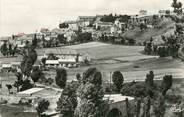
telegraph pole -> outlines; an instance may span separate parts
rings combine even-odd
[[[111,76],[112,72],[110,70],[110,85],[109,83],[110,87],[110,97],[112,92],[111,81]]]

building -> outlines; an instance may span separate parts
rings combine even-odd
[[[122,30],[124,30],[128,27],[125,25],[128,25],[123,22],[119,22],[121,21],[118,19],[116,19],[114,23],[111,27],[111,34],[115,34],[113,33],[117,34],[118,32],[118,34],[122,33]]]
[[[46,64],[45,62],[46,67],[52,68],[51,67],[55,68],[59,66],[59,61],[57,60],[46,60]]]
[[[131,15],[130,23],[133,25],[138,26],[142,23],[149,25],[151,25],[153,21],[153,15],[133,15],[132,17]]]
[[[93,24],[94,20],[95,22],[96,16],[79,16],[77,20],[79,25],[79,26],[83,27],[87,27],[88,26],[91,24]]]
[[[112,22],[104,22],[98,21],[100,22],[96,22],[94,25],[96,29],[107,28],[109,28],[114,25],[113,24]]]
[[[41,28],[40,31],[40,33],[46,33],[50,32],[48,28]]]
[[[77,31],[79,26],[79,22],[77,21],[67,21],[63,23],[69,24],[68,25],[68,29],[72,30]]]
[[[10,71],[12,66],[11,65],[10,63],[4,63],[2,64],[1,65],[1,70],[2,72],[6,72]]]
[[[17,69],[19,66],[20,68],[21,62],[11,62],[11,68],[13,69]]]
[[[12,41],[11,40],[12,38],[8,36],[6,37],[0,37],[0,47],[6,42]]]
[[[44,57],[47,58],[48,58],[49,54],[51,53],[55,55],[55,56],[59,58],[58,60],[47,60],[46,62],[46,66],[49,67],[59,67],[57,66],[63,67],[61,66],[66,67],[77,67],[77,66],[81,61],[82,63],[84,59],[82,55],[78,53],[74,50],[63,48],[61,49],[49,50],[44,52]]]
[[[64,35],[65,39],[66,37],[67,42],[72,42],[76,39],[77,35],[76,34],[73,30],[70,29],[66,31]]]
[[[147,15],[148,11],[147,13],[147,10],[140,10],[139,13],[139,15]]]
[[[18,98],[20,99],[15,101],[19,101],[16,103],[30,104],[34,106],[32,107],[37,107],[39,101],[43,99],[45,99],[49,101],[50,103],[48,111],[54,112],[54,113],[56,112],[55,109],[57,106],[57,102],[61,94],[62,90],[62,89],[53,88],[48,86],[40,86],[42,87],[37,87],[33,88],[20,92],[16,93],[18,94],[12,98]]]
[[[126,109],[126,100],[127,98],[129,105],[131,114],[132,113],[134,113],[134,102],[135,104],[134,100],[136,100],[132,97],[126,96],[124,96],[120,94],[114,94],[110,95],[104,95],[104,100],[108,100],[109,104],[109,111],[107,113],[106,117],[114,117],[112,116],[117,117],[125,117],[127,116]]]
[[[172,14],[171,13],[171,11],[169,10],[160,10],[158,11],[159,17],[160,17],[164,16]]]

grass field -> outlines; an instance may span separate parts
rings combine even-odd
[[[65,47],[53,48],[47,48],[46,51],[57,49],[67,49],[65,48],[71,49],[75,49],[77,52],[82,53],[88,54],[92,59],[91,65],[89,66],[83,66],[76,68],[67,69],[68,79],[68,81],[71,81],[75,79],[75,75],[78,73],[82,73],[90,67],[94,67],[98,68],[101,72],[103,77],[103,81],[105,82],[109,82],[112,74],[112,72],[117,70],[121,71],[124,77],[125,82],[130,82],[134,80],[137,81],[144,81],[146,74],[150,71],[148,70],[153,70],[155,75],[155,79],[162,79],[163,76],[167,74],[171,75],[175,78],[184,78],[184,64],[180,60],[169,58],[160,58],[156,56],[150,56],[144,55],[142,54],[143,48],[142,46],[124,46],[107,44],[96,42],[92,42],[90,43],[89,43],[77,45]],[[4,89],[1,89],[0,96],[2,92],[4,92],[8,93],[8,91],[5,85],[14,83],[15,79],[16,79],[14,75],[15,74],[10,74],[0,73],[0,75],[2,79]],[[184,86],[184,79],[181,83],[180,79],[178,82],[174,83],[176,87],[181,87],[177,90],[176,94],[184,94]],[[11,111],[7,113],[4,109],[3,112],[3,116],[8,117],[11,115],[17,115],[16,117],[21,116],[19,117],[24,117],[26,113],[21,113],[19,114]],[[21,57],[12,58],[8,58],[0,57],[0,62],[5,62],[20,61]],[[49,71],[44,72],[47,78],[48,78],[50,77],[54,79],[57,73],[53,70]],[[43,54],[43,51],[44,50],[40,49],[37,51],[39,55]],[[14,90],[16,90],[15,87]]]
[[[105,80],[109,80],[110,74],[110,72],[117,70],[121,71],[124,75],[125,76],[125,80],[129,81],[134,80],[144,80],[146,74],[149,70],[153,70],[155,73],[157,78],[161,78],[164,74],[169,74],[173,75],[178,78],[182,78],[184,77],[184,73],[182,71],[184,67],[184,65],[180,60],[176,60],[169,58],[159,58],[156,56],[151,56],[143,55],[142,52],[144,48],[143,46],[130,46],[114,45],[97,42],[89,42],[91,43],[86,43],[77,45],[62,47],[42,49],[37,49],[38,55],[43,55],[43,51],[46,51],[58,49],[75,49],[77,52],[82,53],[88,54],[92,59],[91,65],[89,66],[80,66],[82,67],[68,69],[68,79],[71,80],[75,78],[75,74],[78,73],[83,73],[87,68],[92,67],[96,67],[103,73],[104,79]],[[15,58],[0,58],[0,62],[6,61],[4,62],[20,61],[22,57],[17,57]],[[55,77],[55,71],[49,71],[51,72],[47,72],[47,76],[50,77]]]
[[[156,56],[150,56],[144,55],[142,54],[143,48],[142,46],[128,46],[114,45],[97,42],[91,42],[89,43],[76,45],[63,47],[53,48],[48,48],[46,49],[47,51],[57,49],[75,49],[77,52],[82,53],[88,54],[92,59],[91,65],[89,66],[83,66],[76,68],[67,69],[68,77],[68,81],[75,79],[75,75],[78,73],[82,73],[87,69],[90,67],[95,67],[99,69],[102,72],[103,76],[103,81],[108,82],[113,71],[119,70],[123,73],[125,81],[140,80],[144,80],[147,73],[151,70],[153,70],[155,74],[155,78],[160,80],[163,76],[167,74],[172,75],[176,78],[184,78],[184,74],[183,70],[184,68],[184,64],[179,60],[174,59],[170,58],[160,58]],[[21,60],[21,57],[18,57],[14,58],[0,58],[1,61],[11,62],[13,61],[17,61]],[[46,73],[45,71],[46,77],[48,77],[55,78],[56,72],[54,71],[47,71]],[[0,75],[4,78],[4,82],[6,83],[11,81],[10,79],[16,80],[15,79],[15,77],[10,75],[8,79],[7,80],[7,76],[8,75],[4,76]],[[40,49],[37,51],[39,55],[43,54],[43,49]]]
[[[89,43],[81,44],[77,45],[62,47],[57,48],[58,49],[68,48],[69,49],[74,49],[78,52],[87,54],[92,58],[92,62],[90,66],[82,66],[78,68],[74,68],[70,69],[67,70],[68,74],[68,78],[69,80],[73,80],[74,79],[76,74],[78,73],[82,73],[87,69],[90,67],[96,67],[102,72],[104,81],[109,81],[110,79],[110,72],[117,70],[121,71],[125,77],[125,81],[140,80],[144,80],[146,75],[149,71],[150,70],[154,70],[156,79],[160,79],[161,78],[166,74],[170,74],[174,76],[176,78],[183,78],[184,76],[183,70],[184,66],[184,64],[179,60],[175,60],[171,58],[160,58],[157,56],[151,56],[143,55],[142,52],[144,48],[143,46],[126,46],[116,45],[106,44],[98,42],[91,42]],[[48,77],[55,77],[55,71],[49,71],[51,72],[47,72]],[[54,48],[51,48],[52,50],[56,48]],[[40,53],[42,53],[41,50]]]

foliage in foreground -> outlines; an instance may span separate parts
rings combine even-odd
[[[77,84],[73,82],[74,83],[72,83],[68,85],[66,85],[66,86],[62,92],[62,93],[57,103],[57,109],[60,113],[61,115],[62,113],[63,117],[72,117],[74,116],[74,112],[77,105],[77,99],[76,90],[78,86],[78,84]]]
[[[43,112],[45,112],[48,108],[50,104],[51,103],[47,100],[43,99],[38,102],[38,106],[36,108],[37,112],[39,117],[41,117]]]
[[[82,82],[79,87],[77,91],[78,100],[78,104],[76,109],[75,112],[76,117],[104,117],[108,109],[108,105],[106,101],[103,100],[104,94],[102,86],[102,76],[100,72],[95,68],[89,68],[88,70],[83,73]]]

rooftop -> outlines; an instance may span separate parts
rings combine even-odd
[[[57,60],[46,60],[46,64],[53,64],[58,65],[59,63],[59,61]]]
[[[115,94],[109,95],[111,94],[108,94],[104,95],[104,100],[108,99],[113,103],[124,101],[125,101],[127,97],[128,100],[134,100],[134,98],[132,97],[127,96],[123,96],[120,94]]]
[[[33,88],[26,90],[18,93],[18,95],[23,95],[30,96],[34,93],[38,92],[44,89],[45,88]]]

